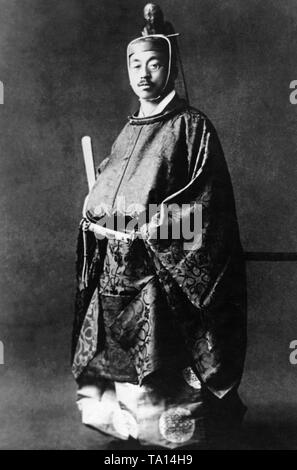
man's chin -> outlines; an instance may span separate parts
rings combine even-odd
[[[138,95],[140,99],[145,101],[146,100],[148,101],[156,99],[159,97],[159,93],[155,91],[153,92],[142,91],[141,93],[138,93]]]

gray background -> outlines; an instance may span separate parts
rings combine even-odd
[[[0,337],[5,347],[5,365],[0,365],[0,448],[86,449],[104,447],[106,439],[80,425],[75,405],[75,385],[70,373],[70,341],[73,313],[75,245],[82,204],[87,188],[80,145],[81,135],[92,135],[97,164],[107,155],[111,145],[136,103],[129,89],[125,66],[125,45],[140,33],[142,8],[146,2],[137,0],[0,0],[0,77],[5,87],[5,102],[0,108],[1,262]],[[296,212],[296,107],[289,102],[289,83],[297,77],[297,4],[295,0],[159,0],[167,16],[181,34],[180,43],[192,104],[206,113],[218,130],[233,180],[242,240],[245,251],[297,251]],[[251,262],[248,267],[249,321],[249,345],[245,371],[240,393],[249,408],[245,426],[247,448],[297,448],[297,367],[289,363],[289,343],[297,337],[296,293],[297,277],[297,262]]]

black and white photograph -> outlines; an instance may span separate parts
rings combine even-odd
[[[297,0],[139,0],[0,0],[0,182],[1,186],[0,263],[0,450],[94,450],[102,452],[102,463],[135,466],[143,464],[192,464],[201,451],[297,450],[297,26]]]

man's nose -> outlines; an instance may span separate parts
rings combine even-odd
[[[147,66],[145,65],[144,65],[141,70],[140,73],[141,79],[146,78],[149,76],[149,70]]]

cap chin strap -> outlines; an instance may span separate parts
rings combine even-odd
[[[149,101],[151,102],[159,100],[159,99],[163,97],[162,96],[161,94],[156,97],[154,98],[139,98],[139,101],[143,100],[145,101]],[[162,90],[163,93],[164,89],[164,87]]]
[[[155,34],[144,36],[139,37],[133,40],[128,44],[127,49],[127,67],[129,72],[129,46],[141,39],[152,37],[153,38],[160,38],[165,39],[168,45],[168,53],[169,57],[168,64],[168,70],[166,80],[161,92],[157,97],[145,99],[147,101],[155,101],[159,100],[162,96],[162,94],[166,88],[168,84],[171,72],[172,56],[172,48],[170,40],[167,38],[169,37],[178,35],[178,33],[167,36],[160,34]]]
[[[150,102],[159,100],[161,97],[161,95],[158,96],[154,98],[146,98],[145,101],[150,101]],[[139,100],[141,100],[140,98]]]

